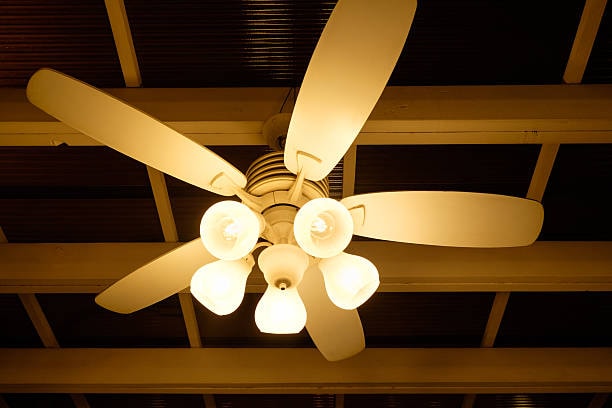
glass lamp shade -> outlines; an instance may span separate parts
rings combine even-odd
[[[331,258],[320,260],[319,267],[323,275],[327,293],[331,301],[337,306],[343,309],[351,310],[360,306],[374,294],[380,283],[378,271],[374,264],[365,258],[343,252],[338,255]]]
[[[221,201],[211,206],[203,215],[200,226],[200,235],[206,249],[215,257],[225,260],[236,260],[244,257],[249,254],[256,244],[262,229],[262,224],[258,215],[244,204],[234,201]]]
[[[246,260],[228,261],[220,260],[208,264],[198,269],[191,279],[191,285],[190,290],[194,297],[207,308],[214,313],[218,315],[226,315],[235,311],[239,306],[243,300],[247,278],[251,271],[252,267]]]
[[[307,317],[307,313],[303,302],[300,297],[296,287],[287,288],[283,290],[270,284],[258,303],[255,312],[255,318],[256,324],[260,331],[264,333],[281,334],[291,334],[298,333],[304,328]]]
[[[339,202],[333,199],[327,198],[317,198],[306,203],[297,213],[294,220],[294,235],[298,244],[304,251],[313,256],[320,258],[326,258],[334,256],[338,254],[344,250],[350,242],[353,232],[353,221],[348,209]]]

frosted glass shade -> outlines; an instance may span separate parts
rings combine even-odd
[[[289,286],[295,287],[301,282],[303,275],[309,264],[310,259],[306,253],[297,246],[288,244],[276,244],[265,249],[259,254],[258,261],[259,266],[263,273],[267,283],[270,285],[278,286],[278,281],[283,281]]]
[[[353,220],[347,208],[337,201],[329,198],[317,198],[306,203],[297,213],[294,220],[294,235],[298,244],[304,251],[313,256],[320,258],[327,258],[336,255],[344,250],[350,242],[353,232]]]
[[[327,293],[331,301],[337,306],[343,309],[351,310],[360,306],[374,294],[380,283],[378,271],[374,264],[365,258],[344,252],[331,258],[321,260],[319,266],[324,278]]]
[[[244,204],[234,201],[221,201],[211,206],[203,215],[200,226],[200,234],[204,245],[209,252],[217,258],[225,260],[236,260],[244,257],[249,254],[256,244],[260,234],[262,226],[259,216]]]
[[[281,334],[291,334],[298,333],[304,328],[307,317],[307,313],[303,302],[300,297],[296,287],[292,287],[282,290],[270,284],[258,303],[255,312],[255,318],[256,324],[260,331],[264,333]]]
[[[226,315],[235,311],[239,306],[243,300],[247,278],[252,269],[252,265],[245,260],[230,261],[220,260],[208,264],[198,269],[191,279],[191,292],[196,299],[212,312],[218,315]]]

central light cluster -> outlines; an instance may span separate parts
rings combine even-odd
[[[353,231],[353,220],[347,208],[337,201],[329,198],[316,198],[303,205],[295,215],[292,231],[262,251],[257,259],[268,286],[255,311],[255,320],[258,328],[265,333],[287,334],[300,332],[306,324],[307,313],[298,291],[304,273],[322,273],[327,294],[332,302],[340,308],[351,310],[361,305],[375,292],[379,285],[378,271],[370,261],[362,257],[343,252],[351,240]],[[243,300],[247,279],[255,263],[251,253],[254,249],[260,236],[267,226],[264,217],[244,204],[234,201],[222,201],[211,206],[202,217],[200,232],[203,243],[207,250],[219,260],[205,265],[196,271],[191,280],[191,291],[195,298],[211,311],[219,315],[227,315],[236,310]]]

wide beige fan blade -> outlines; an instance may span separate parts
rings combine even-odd
[[[27,96],[31,103],[73,128],[122,153],[163,172],[194,185],[221,195],[232,196],[236,186],[242,188],[246,183],[246,177],[233,166],[213,152],[182,135],[154,118],[100,90],[59,72],[48,69],[41,69],[32,76],[27,87]]]
[[[336,361],[348,358],[362,351],[365,347],[365,340],[362,326],[357,310],[348,310],[340,309],[331,302],[327,295],[322,274],[317,265],[311,265],[306,271],[302,280],[298,287],[298,291],[305,305],[307,312],[306,328],[314,343],[325,358],[330,361]]]
[[[285,149],[284,161],[287,168],[295,174],[301,169],[307,179],[316,181],[325,178],[346,152],[365,123],[385,87],[398,59],[411,26],[416,8],[416,0],[339,0],[324,29],[312,56],[299,93],[289,126]]]
[[[541,204],[537,201],[502,195],[464,192],[428,191],[400,191],[357,195],[345,198],[341,201],[350,211],[354,221],[354,234],[372,238],[410,243],[459,247],[509,247],[530,245],[538,237],[543,221],[543,209]]]
[[[164,299],[188,287],[192,276],[200,267],[216,260],[205,248],[200,237],[157,258],[118,281],[94,298],[97,304],[107,309],[120,313],[131,313],[146,307]]]

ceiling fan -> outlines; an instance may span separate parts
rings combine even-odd
[[[425,191],[385,192],[350,196],[338,201],[329,198],[329,185],[326,178],[353,142],[384,89],[401,52],[416,10],[416,0],[393,0],[374,2],[367,0],[340,0],[329,18],[310,61],[288,128],[284,152],[271,153],[256,160],[245,175],[222,158],[144,113],[95,88],[51,69],[40,69],[28,82],[27,96],[34,105],[81,132],[122,153],[184,181],[223,196],[237,196],[241,201],[222,201],[207,209],[200,225],[201,237],[185,244],[139,268],[98,295],[95,302],[111,310],[125,314],[144,308],[190,286],[194,297],[219,316],[233,312],[242,302],[247,278],[255,263],[252,252],[262,246],[257,261],[269,285],[255,311],[255,321],[262,332],[296,333],[305,327],[323,356],[332,362],[349,357],[365,348],[363,329],[356,309],[375,292],[379,284],[378,270],[368,259],[343,252],[354,234],[377,239],[420,244],[467,247],[505,247],[529,245],[537,238],[543,222],[543,207],[536,201],[501,195],[461,192]]]

